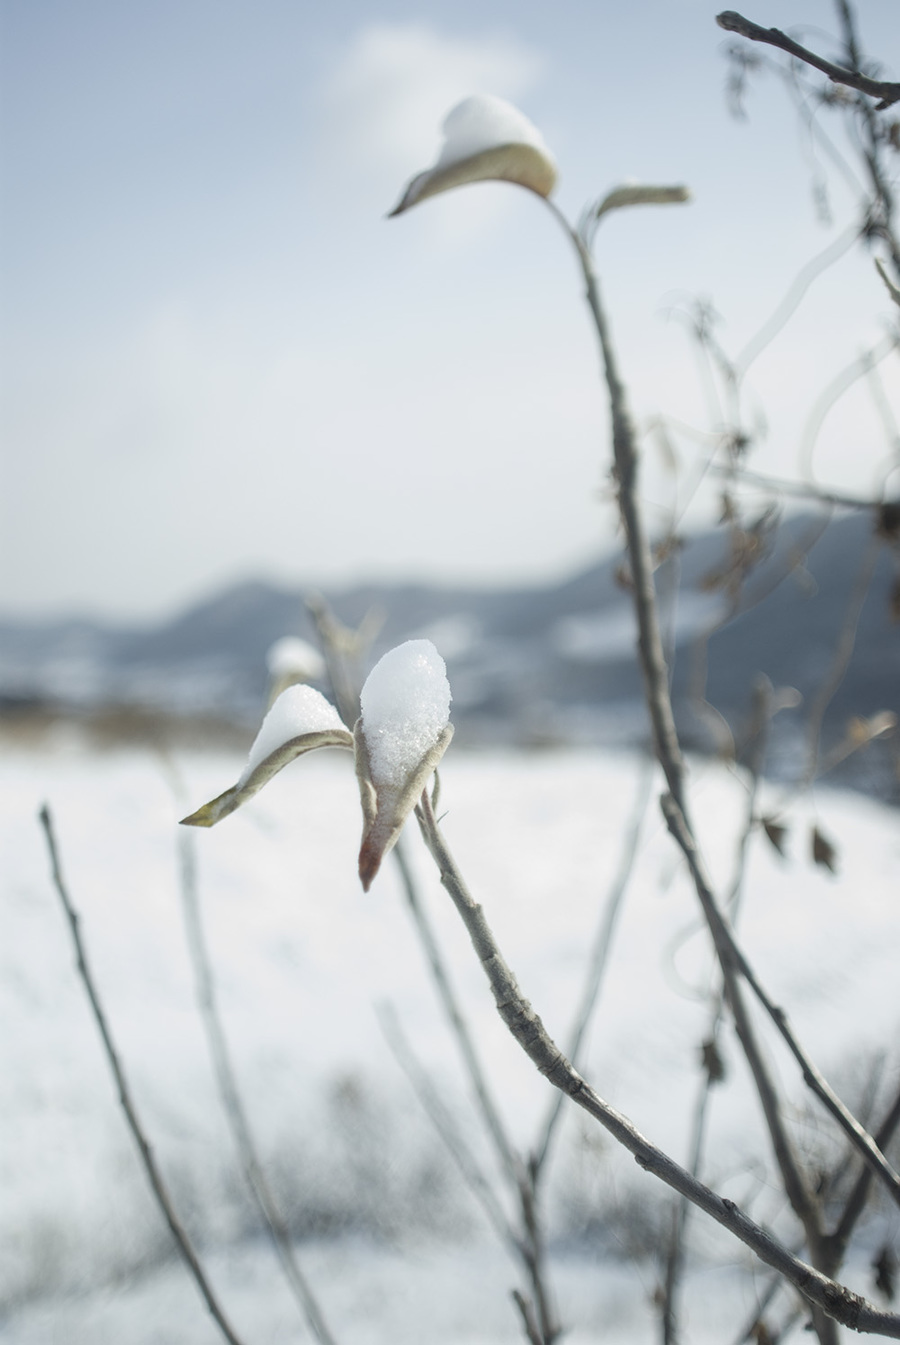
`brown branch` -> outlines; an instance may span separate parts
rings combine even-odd
[[[53,881],[68,921],[76,955],[76,962],[116,1085],[120,1102],[153,1193],[168,1225],[178,1249],[205,1302],[210,1313],[229,1345],[242,1345],[226,1317],[195,1253],[187,1233],[176,1212],[138,1115],[122,1065],[114,1045],[96,985],[89,967],[86,952],[79,928],[79,917],[73,905],[63,878],[50,810],[46,803],[39,812],[39,819],[44,831],[51,865]]]
[[[639,1166],[691,1200],[788,1280],[810,1304],[830,1317],[858,1331],[900,1339],[900,1314],[887,1313],[797,1258],[765,1230],[755,1223],[733,1201],[720,1197],[643,1136],[626,1117],[608,1105],[570,1065],[519,988],[515,978],[502,955],[482,909],[471,896],[434,817],[429,798],[424,793],[416,810],[423,837],[440,873],[440,879],[462,919],[492,989],[499,1014],[524,1052],[550,1081],[603,1126],[614,1139],[633,1154]]]
[[[723,29],[753,41],[762,42],[780,49],[822,72],[833,82],[843,84],[878,100],[876,110],[882,110],[900,100],[900,83],[874,80],[857,71],[832,63],[805,48],[776,28],[765,28],[733,11],[725,11],[716,16],[716,22]]]

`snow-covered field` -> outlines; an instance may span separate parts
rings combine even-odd
[[[138,750],[91,756],[73,739],[36,753],[8,753],[0,766],[0,1006],[0,1115],[2,1122],[0,1232],[0,1338],[10,1345],[211,1342],[218,1338],[147,1194],[77,975],[35,814],[45,799],[53,809],[64,867],[111,1024],[157,1155],[229,1313],[248,1344],[307,1339],[244,1193],[207,1058],[184,936],[179,890],[178,842],[193,844],[224,1021],[264,1160],[298,1237],[297,1250],[342,1344],[417,1342],[492,1345],[520,1339],[508,1291],[519,1279],[460,1180],[383,1037],[375,1007],[389,1001],[469,1142],[490,1161],[390,860],[366,897],[355,875],[361,820],[350,754],[319,752],[295,762],[244,808],[209,832],[178,831],[174,820],[235,782],[244,762],[212,753],[178,760],[185,795],[177,799],[162,761]],[[895,1085],[900,1064],[900,818],[863,798],[820,791],[789,814],[788,860],[754,837],[741,925],[749,957],[831,1082],[857,1103],[882,1056],[881,1096]],[[466,755],[451,748],[442,767],[443,829],[519,980],[553,1035],[564,1042],[638,787],[639,764],[624,755]],[[710,961],[690,890],[652,804],[583,1069],[602,1095],[684,1161],[708,1014]],[[554,1283],[569,1342],[653,1340],[660,1189],[578,1112],[569,1110],[548,1184]],[[480,968],[412,826],[404,839],[516,1141],[528,1147],[549,1104],[548,1088],[501,1028]],[[784,1215],[735,1043],[725,1037],[729,1079],[715,1094],[706,1179],[768,1223]],[[720,1340],[736,1334],[766,1273],[697,1215],[691,1225],[696,1264],[688,1296],[692,1340]],[[743,788],[719,766],[694,765],[695,808],[710,865],[721,888],[729,883],[745,800]],[[812,1156],[833,1154],[829,1125],[804,1094],[794,1066],[765,1030],[802,1148]],[[838,877],[808,860],[811,821],[838,845]],[[866,1288],[870,1229],[849,1277]],[[900,1236],[896,1211],[877,1230]]]

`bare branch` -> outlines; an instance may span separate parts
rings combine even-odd
[[[522,1049],[549,1081],[579,1105],[631,1153],[642,1168],[691,1200],[787,1279],[809,1303],[833,1319],[859,1331],[900,1339],[900,1315],[881,1311],[865,1299],[801,1261],[771,1235],[749,1218],[734,1202],[717,1195],[644,1137],[627,1118],[607,1104],[570,1065],[521,991],[496,942],[483,911],[470,894],[435,819],[428,796],[424,792],[416,811],[424,840],[438,867],[441,881],[457,908],[490,984],[499,1014]]]
[[[874,80],[859,72],[834,64],[803,47],[778,29],[763,27],[733,11],[724,11],[716,17],[717,24],[726,31],[733,32],[750,40],[764,43],[778,48],[822,72],[835,83],[840,83],[879,100],[875,107],[881,111],[900,100],[900,83]]]
[[[121,1062],[114,1045],[96,985],[91,972],[79,927],[79,917],[74,907],[63,879],[50,808],[45,804],[39,812],[39,819],[44,831],[54,883],[68,921],[76,955],[76,962],[117,1088],[120,1102],[153,1193],[168,1225],[176,1245],[213,1318],[229,1345],[243,1345],[226,1317],[198,1259],[186,1231],[177,1214],[137,1112]]]

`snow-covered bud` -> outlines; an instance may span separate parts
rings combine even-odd
[[[557,167],[539,131],[516,107],[495,96],[481,94],[468,97],[451,110],[443,124],[444,142],[435,166],[411,179],[391,216],[399,215],[422,200],[461,185],[488,180],[508,181],[525,187],[544,197],[551,195],[557,179]]]
[[[317,649],[307,642],[294,636],[285,636],[275,641],[266,653],[266,663],[270,679],[269,702],[270,706],[288,687],[296,684],[319,681],[326,675],[326,668],[323,658]]]
[[[453,734],[448,721],[451,696],[444,662],[430,640],[410,640],[385,654],[370,674],[361,692],[361,717],[354,730],[357,769],[364,819],[364,827],[359,859],[359,875],[367,892],[385,856],[395,843],[406,820],[438,764]]]
[[[183,825],[211,827],[256,794],[270,779],[298,756],[320,747],[334,746],[353,749],[353,737],[343,724],[336,710],[319,692],[308,686],[298,684],[290,687],[277,698],[269,711],[251,748],[246,766],[237,784],[181,821]]]

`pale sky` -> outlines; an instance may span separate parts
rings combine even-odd
[[[489,583],[552,579],[591,561],[614,541],[614,512],[602,497],[610,463],[606,404],[575,262],[549,212],[530,193],[502,183],[466,187],[385,220],[407,180],[436,157],[443,115],[467,93],[492,92],[514,101],[539,127],[561,166],[557,203],[570,215],[624,180],[688,184],[691,205],[623,212],[602,225],[596,258],[639,423],[664,413],[703,432],[718,422],[679,311],[699,297],[721,314],[720,340],[736,356],[779,303],[796,273],[852,222],[858,191],[818,155],[832,186],[833,224],[818,221],[812,199],[811,141],[776,78],[755,81],[743,123],[726,114],[724,35],[705,0],[404,3],[280,0],[2,0],[2,511],[0,515],[0,613],[46,615],[72,610],[130,620],[161,616],[241,577],[310,584],[384,577]],[[748,374],[748,400],[768,429],[750,465],[785,476],[798,473],[805,427],[823,390],[842,369],[883,337],[894,314],[869,257],[851,251],[812,290],[788,328]],[[812,462],[819,480],[868,494],[889,457],[889,432],[870,378],[825,418]],[[748,0],[748,13],[834,55],[832,6],[824,0]],[[859,5],[866,46],[896,79],[900,29],[895,0]],[[673,488],[664,456],[648,438],[644,480],[654,519]],[[897,354],[880,365],[884,400],[898,406]],[[691,440],[678,440],[680,499],[692,478]],[[709,499],[689,516],[698,524],[713,517]]]

